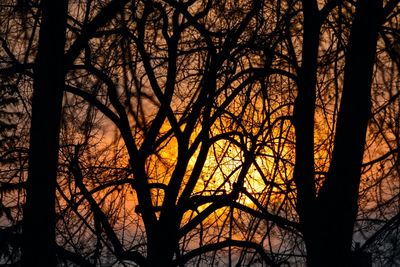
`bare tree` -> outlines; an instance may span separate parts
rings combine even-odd
[[[398,60],[398,1],[202,1],[68,1],[63,9],[65,34],[60,32],[58,58],[41,49],[42,37],[34,35],[37,29],[46,32],[46,13],[33,1],[23,1],[27,6],[10,4],[12,8],[18,7],[23,16],[10,22],[3,30],[0,74],[6,77],[2,85],[15,84],[20,101],[18,105],[29,121],[31,86],[34,92],[39,91],[40,66],[47,67],[51,64],[39,64],[44,55],[57,66],[46,71],[62,70],[63,77],[51,76],[60,89],[49,88],[58,100],[55,114],[53,137],[60,135],[60,142],[53,140],[52,165],[51,196],[41,193],[38,199],[57,204],[48,209],[54,216],[50,224],[43,225],[52,236],[47,242],[60,265],[95,266],[117,264],[139,266],[213,266],[220,265],[303,266],[352,266],[360,263],[364,252],[372,253],[374,261],[395,265],[398,240],[399,213],[398,206],[399,97]],[[8,240],[7,247],[18,248],[19,227],[0,232]],[[28,224],[39,216],[29,207],[24,220]],[[44,126],[30,134],[38,134],[52,125],[45,121]],[[18,252],[3,257],[13,258],[6,263],[18,261]],[[16,213],[10,223],[17,226],[21,216]],[[19,174],[24,174],[26,161],[19,163]],[[32,185],[40,185],[29,180],[27,206]],[[40,255],[38,251],[25,247],[25,252]],[[21,206],[24,202],[15,197],[12,203]],[[10,186],[12,181],[3,176],[1,181]],[[24,186],[25,178],[21,175],[18,184]],[[46,93],[44,99],[47,104],[51,95]],[[36,109],[33,98],[33,118]]]
[[[252,155],[256,145],[245,144],[251,139],[240,130],[224,126],[241,113],[236,98],[248,96],[255,84],[258,88],[258,80],[266,75],[266,65],[261,67],[263,51],[268,44],[267,36],[272,29],[279,32],[280,28],[267,28],[261,21],[261,3],[249,1],[240,5],[231,3],[186,3],[142,2],[138,1],[129,12],[123,14],[114,21],[116,29],[106,30],[86,50],[69,75],[78,78],[67,86],[67,91],[85,100],[102,113],[115,125],[128,158],[132,178],[126,182],[134,191],[138,202],[135,210],[144,228],[144,255],[139,248],[129,252],[117,238],[114,227],[98,206],[98,202],[81,186],[77,185],[86,197],[93,212],[93,219],[100,222],[118,260],[133,261],[139,265],[154,266],[167,266],[181,264],[209,251],[231,247],[244,247],[261,254],[264,261],[274,263],[255,240],[245,241],[240,240],[222,241],[226,235],[232,240],[232,235],[221,223],[231,211],[246,207],[239,203],[231,210],[232,201],[237,201],[247,173],[254,159]],[[80,167],[84,163],[80,162],[70,169],[77,182],[85,178]],[[212,227],[221,227],[216,241],[211,236]],[[255,47],[252,43],[257,33],[260,37]],[[89,76],[94,83],[88,83],[81,80]],[[246,54],[255,48],[258,55]],[[258,216],[268,217],[261,212],[253,210]],[[207,162],[212,156],[217,163]],[[237,166],[225,167],[235,161]],[[185,254],[194,247],[199,249]],[[206,227],[207,231],[199,230]]]
[[[363,157],[366,146],[368,123],[371,117],[372,93],[379,88],[376,82],[372,87],[373,78],[377,77],[373,70],[375,66],[379,32],[386,23],[396,16],[398,1],[389,1],[384,4],[380,1],[357,1],[354,6],[350,2],[330,1],[324,3],[317,1],[303,1],[293,10],[302,10],[301,21],[301,36],[295,27],[288,39],[290,46],[285,46],[286,51],[291,57],[289,63],[295,68],[297,78],[294,82],[297,88],[297,95],[294,103],[293,116],[293,123],[295,127],[295,144],[296,158],[294,168],[293,179],[296,185],[296,207],[307,252],[307,266],[351,266],[355,264],[352,249],[353,230],[357,216]],[[321,131],[320,120],[326,125]]]

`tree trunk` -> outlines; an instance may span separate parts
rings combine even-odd
[[[65,67],[63,63],[68,0],[43,0],[41,2],[42,18],[39,39],[38,52],[34,72],[34,86],[32,102],[32,117],[30,133],[29,164],[26,194],[26,202],[24,210],[23,227],[22,262],[22,266],[56,266],[55,243],[55,188],[56,184],[59,141],[60,119],[65,72]]]
[[[173,267],[173,262],[174,254],[178,246],[177,234],[176,227],[171,228],[159,222],[157,226],[158,229],[152,239],[148,241],[148,247],[146,267]]]
[[[351,262],[352,256],[351,252],[353,229],[357,214],[358,204],[358,192],[361,174],[361,170],[367,127],[371,112],[371,89],[373,68],[375,60],[377,40],[380,22],[380,17],[382,6],[382,0],[359,0],[357,5],[349,40],[345,68],[343,90],[338,117],[332,158],[329,171],[323,186],[319,194],[317,206],[317,213],[313,216],[318,223],[314,224],[315,230],[308,243],[313,243],[307,247],[308,254],[307,258],[309,267],[326,266],[356,266]]]
[[[301,229],[307,248],[307,253],[314,253],[315,249],[311,249],[315,243],[313,236],[316,222],[314,217],[316,205],[316,196],[314,162],[314,124],[316,93],[317,69],[319,41],[320,27],[320,22],[318,14],[318,9],[316,1],[303,0],[304,25],[302,51],[302,62],[298,74],[299,79],[298,86],[298,92],[294,106],[293,119],[296,132],[296,157],[293,178],[296,184],[297,192],[297,203],[296,207],[300,218]]]

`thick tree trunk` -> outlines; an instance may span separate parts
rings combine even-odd
[[[62,105],[62,100],[65,72],[65,67],[63,63],[68,0],[41,0],[42,16],[38,51],[34,72],[34,88],[32,102],[32,118],[30,134],[29,163],[28,178],[26,192],[26,204],[24,209],[23,228],[22,261],[22,266],[56,266],[55,243],[55,195],[59,142],[60,117]]]
[[[320,24],[317,5],[316,1],[303,0],[304,20],[304,28],[302,50],[302,64],[298,74],[299,79],[298,86],[298,94],[295,103],[293,117],[294,124],[296,132],[296,159],[293,177],[297,188],[297,209],[300,219],[301,227],[307,249],[307,253],[318,253],[316,246],[314,250],[314,240],[313,235],[315,230],[314,226],[316,222],[314,217],[316,205],[316,191],[314,177],[314,124],[316,93],[316,87]]]
[[[176,227],[172,226],[168,227],[168,224],[163,225],[163,224],[159,222],[156,233],[157,234],[152,236],[154,237],[151,241],[149,238],[148,243],[147,256],[146,267],[170,267],[174,266],[173,261],[174,255],[178,246],[177,234]]]
[[[314,233],[309,237],[307,249],[308,253],[308,266],[312,267],[329,266],[356,266],[351,261],[351,249],[354,223],[356,219],[358,207],[358,191],[360,182],[361,170],[367,127],[371,112],[371,91],[372,75],[376,52],[377,39],[380,22],[380,15],[382,8],[382,0],[359,0],[351,30],[346,59],[343,90],[337,123],[333,154],[329,171],[317,201],[317,212],[314,216],[316,221]]]

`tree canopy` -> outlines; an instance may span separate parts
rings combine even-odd
[[[370,266],[398,266],[400,262],[400,166],[399,162],[400,138],[400,0],[366,0],[348,1],[326,0],[222,0],[62,0],[5,0],[0,5],[0,77],[0,264],[7,266],[42,264],[53,266]]]

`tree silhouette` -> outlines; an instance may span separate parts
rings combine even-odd
[[[387,266],[398,265],[399,223],[399,87],[399,0],[317,1],[233,1],[173,0],[135,1],[10,1],[3,4],[0,59],[1,91],[0,114],[7,114],[0,121],[4,126],[1,153],[0,225],[1,253],[0,263],[31,265],[90,266],[114,265],[153,266],[358,266],[370,261]]]
[[[38,45],[38,51],[35,62],[33,79],[32,116],[30,135],[29,158],[29,166],[26,193],[26,202],[24,211],[22,253],[22,266],[28,266],[37,265],[56,266],[55,245],[55,187],[56,183],[59,135],[61,110],[65,71],[64,56],[65,37],[67,14],[67,1],[41,1],[40,6],[42,17]]]
[[[246,147],[244,138],[238,130],[227,128],[228,132],[223,132],[225,122],[220,117],[233,105],[237,96],[245,96],[260,77],[264,76],[264,70],[252,66],[260,63],[258,58],[249,57],[245,52],[252,47],[250,41],[267,29],[259,21],[261,7],[250,1],[244,6],[223,7],[218,3],[199,6],[196,13],[189,12],[190,5],[175,3],[140,3],[115,22],[118,31],[106,31],[93,46],[86,50],[81,65],[77,65],[73,74],[78,80],[67,87],[67,91],[85,100],[107,117],[115,126],[128,158],[132,178],[124,183],[133,189],[138,202],[135,211],[144,227],[145,255],[125,249],[115,233],[115,229],[96,201],[81,184],[85,177],[80,167],[83,162],[74,162],[70,169],[80,190],[86,197],[93,212],[93,219],[102,225],[105,234],[118,260],[132,261],[139,265],[154,266],[169,266],[184,263],[208,251],[228,247],[247,247],[260,253],[265,261],[273,263],[261,246],[253,242],[238,240],[218,241],[225,236],[232,237],[225,227],[221,227],[218,211],[228,209],[239,196],[239,190],[245,182],[245,176],[253,159],[250,152],[255,149]],[[233,170],[221,170],[224,160],[234,161],[232,147],[245,157],[237,161],[240,167]],[[212,241],[208,223],[220,228],[217,241]],[[228,176],[219,181],[211,177],[205,179],[204,175],[214,176],[216,172]],[[213,156],[222,163],[207,165],[207,158]],[[104,50],[103,42],[111,42],[114,51]],[[195,234],[200,244],[187,236],[199,231],[198,227],[206,228]],[[190,254],[186,254],[187,247],[201,246]],[[206,16],[214,16],[215,21],[211,22],[203,21]],[[235,20],[227,21],[227,13],[236,16]],[[259,39],[258,50],[265,49],[262,45],[265,40]],[[210,169],[210,174],[204,173],[205,168]],[[253,211],[262,217],[268,215]],[[240,204],[231,209],[241,209]],[[93,82],[86,80],[90,75]],[[254,25],[254,30],[247,25]],[[207,246],[211,242],[216,244]]]
[[[367,126],[371,111],[371,88],[372,72],[375,54],[382,2],[366,3],[366,1],[358,1],[346,50],[343,88],[337,120],[332,157],[327,175],[316,199],[315,186],[307,185],[305,173],[313,174],[313,162],[309,163],[309,171],[304,172],[299,162],[304,160],[308,157],[300,151],[296,162],[294,178],[298,188],[298,209],[302,221],[307,249],[309,266],[319,266],[326,264],[333,266],[351,264],[350,255],[354,222],[356,218],[357,211],[358,189],[360,181],[362,159],[364,150]],[[307,108],[315,103],[315,93],[305,93],[304,101],[301,97],[301,90],[311,90],[311,86],[315,87],[316,81],[305,81],[306,88],[299,87],[300,90],[296,105],[301,105],[305,100]],[[309,116],[302,114],[297,115],[295,105],[295,125],[314,125],[312,108]],[[325,263],[332,251],[336,251],[337,255],[330,263]],[[307,136],[313,143],[313,135],[310,130]],[[314,67],[316,64],[317,50],[314,50]],[[301,123],[307,116],[311,122]],[[304,140],[298,139],[296,143],[300,144]],[[300,170],[296,173],[296,168],[300,165]],[[315,31],[315,35],[320,33]]]
[[[314,142],[316,99],[318,93],[318,70],[321,36],[325,36],[321,32],[322,26],[330,9],[336,4],[332,1],[319,9],[316,1],[303,2],[304,25],[302,55],[302,61],[298,73],[298,93],[295,104],[293,116],[296,133],[296,160],[293,177],[297,187],[297,206],[307,251],[307,260],[308,266],[351,266],[355,264],[352,260],[351,252],[353,229],[357,214],[358,204],[358,196],[367,128],[371,113],[371,87],[372,77],[378,33],[382,24],[386,22],[384,15],[390,12],[391,5],[396,5],[396,1],[388,2],[384,9],[382,1],[358,1],[354,13],[351,18],[351,29],[348,35],[344,57],[342,89],[336,121],[334,136],[332,138],[332,153],[329,166],[323,182],[317,193],[314,180],[315,174],[315,162]],[[334,250],[336,257],[330,256]]]

